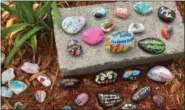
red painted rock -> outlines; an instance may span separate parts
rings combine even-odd
[[[84,41],[89,44],[92,45],[98,44],[100,42],[104,39],[104,32],[100,29],[102,28],[94,27],[89,27],[91,28],[87,28],[82,32],[81,36]]]
[[[78,106],[82,106],[86,104],[88,100],[88,94],[86,93],[82,93],[78,95],[74,101]]]
[[[128,18],[129,14],[129,11],[127,7],[121,6],[117,6],[114,10],[114,12],[115,16],[123,18]]]
[[[161,33],[164,38],[167,39],[171,38],[173,31],[173,27],[170,25],[166,25],[161,29]]]

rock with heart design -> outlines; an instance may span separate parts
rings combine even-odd
[[[34,99],[39,102],[41,103],[45,101],[46,96],[46,92],[42,90],[37,90],[35,94],[34,95]]]
[[[171,9],[165,6],[161,6],[158,10],[158,17],[163,21],[167,23],[169,23],[173,21],[176,17],[175,11],[174,11]]]
[[[74,101],[78,106],[82,106],[86,104],[89,99],[89,98],[88,94],[84,92],[84,93],[79,94],[75,99]]]
[[[43,86],[48,87],[51,85],[51,80],[47,77],[49,76],[43,75],[39,76],[38,75],[37,79]]]
[[[121,18],[128,18],[128,17],[130,13],[127,7],[123,6],[116,6],[116,8],[114,10],[114,15]]]
[[[134,33],[140,33],[144,31],[145,29],[144,25],[141,23],[131,23],[128,28],[128,31],[130,31]]]
[[[164,107],[165,105],[165,98],[163,96],[159,95],[154,95],[152,98],[153,102],[155,103],[157,107]]]
[[[5,55],[2,51],[1,54],[1,65],[4,63],[6,55],[5,57]]]
[[[155,66],[153,67],[149,70],[147,74],[148,78],[149,78],[155,81],[160,82],[166,82],[172,80],[173,76],[171,72],[166,68],[163,66]]]
[[[16,80],[12,80],[14,81],[11,81],[8,83],[8,87],[16,94],[20,94],[21,93],[27,89],[27,86],[24,82]]]
[[[4,84],[14,79],[15,78],[14,69],[14,68],[10,68],[6,70],[1,74],[2,80],[2,84]]]
[[[126,103],[122,106],[122,110],[137,110],[137,108],[136,104],[132,103]]]
[[[173,31],[173,27],[170,25],[166,25],[161,29],[161,33],[164,38],[168,40],[170,38],[171,38]]]
[[[73,40],[68,41],[67,47],[67,51],[73,56],[79,56],[83,53],[83,49],[80,42],[77,40],[73,39]]]
[[[93,8],[93,16],[96,18],[102,18],[106,16],[106,10],[105,9],[101,7],[96,7],[98,8]]]
[[[82,16],[71,16],[66,18],[65,18],[62,23],[62,27],[64,31],[70,34],[75,34],[78,33],[81,29],[82,31],[82,29],[85,25],[86,22],[84,17]]]
[[[115,26],[115,22],[111,19],[105,19],[101,25],[101,28],[104,32],[108,32],[112,30]]]
[[[26,62],[21,66],[21,70],[28,73],[33,74],[38,73],[40,69],[39,65],[34,63]]]
[[[1,95],[2,97],[11,98],[13,95],[13,91],[11,89],[7,88],[4,86],[2,86],[1,89]]]
[[[63,79],[59,80],[59,85],[63,88],[75,88],[79,87],[80,81],[78,78],[61,78]]]
[[[145,15],[151,13],[153,9],[151,5],[147,2],[146,1],[142,1],[137,3],[134,5],[134,9],[137,10],[135,11],[142,15]]]
[[[132,70],[128,70],[123,73],[122,77],[124,80],[128,80],[135,81],[139,78],[141,71],[139,69],[136,69]]]

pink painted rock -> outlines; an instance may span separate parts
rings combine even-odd
[[[128,18],[129,14],[129,11],[127,7],[121,6],[117,6],[114,10],[114,12],[115,16],[123,18]]]
[[[82,32],[81,36],[84,41],[89,44],[94,45],[99,43],[100,42],[104,39],[104,32],[100,29],[102,28],[94,27],[89,27],[91,28],[87,28]]]
[[[78,95],[74,101],[75,101],[75,102],[78,106],[82,106],[87,103],[88,99],[88,94],[86,93],[82,93]]]

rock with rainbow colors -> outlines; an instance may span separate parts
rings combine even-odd
[[[34,95],[34,99],[39,102],[41,103],[45,101],[46,96],[46,92],[42,90],[37,90],[35,94]]]
[[[112,30],[115,26],[115,24],[113,20],[109,19],[105,19],[101,25],[101,29],[105,32],[108,32]]]

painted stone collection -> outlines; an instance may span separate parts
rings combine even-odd
[[[161,30],[161,34],[163,37],[164,38],[168,40],[169,39],[170,39],[173,33],[173,27],[170,25],[165,25]]]
[[[176,16],[175,11],[174,11],[167,7],[163,6],[159,8],[158,11],[158,17],[163,21],[167,23],[168,23],[172,22],[175,18]]]
[[[105,32],[108,32],[112,30],[115,26],[115,24],[113,20],[109,19],[105,19],[101,25],[101,29]]]
[[[83,53],[83,49],[79,41],[74,39],[72,40],[70,40],[67,45],[67,51],[73,56],[79,56]]]

